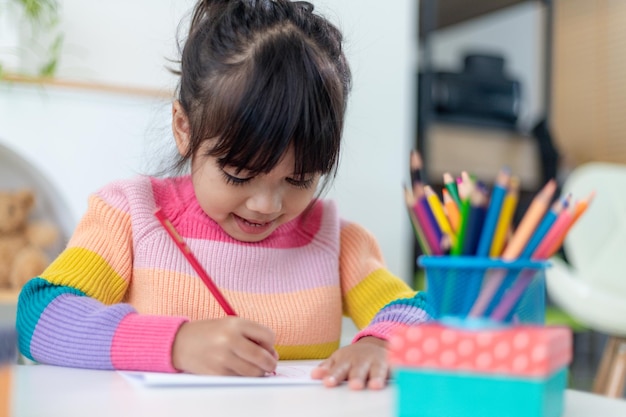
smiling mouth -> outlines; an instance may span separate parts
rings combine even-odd
[[[235,214],[233,215],[240,221],[246,225],[252,227],[264,228],[272,224],[273,220],[272,220],[265,222],[258,222],[246,219],[242,217]]]
[[[264,227],[271,223],[271,221],[267,222],[256,222],[248,220],[239,216],[234,215],[237,217],[243,222],[247,225],[254,227],[260,227],[258,228]]]
[[[275,223],[275,219],[273,220],[262,222],[252,221],[244,218],[233,213],[233,216],[242,231],[249,234],[258,234],[263,233],[272,228],[273,224]]]

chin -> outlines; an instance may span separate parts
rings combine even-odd
[[[237,235],[231,235],[231,237],[239,241],[249,243],[255,243],[263,241],[271,235],[271,233],[267,234],[260,235],[256,235],[242,234],[241,233]]]

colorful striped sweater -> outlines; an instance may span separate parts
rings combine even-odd
[[[190,177],[165,179],[142,177],[112,183],[90,197],[88,209],[63,252],[40,276],[30,280],[22,290],[18,301],[17,324],[20,352],[35,362],[75,367],[172,372],[171,350],[178,327],[188,320],[220,318],[225,314],[154,216],[155,208],[160,206],[239,315],[270,327],[276,333],[276,349],[282,359],[317,359],[327,357],[340,346],[342,315],[350,316],[360,330],[357,338],[370,335],[386,339],[395,326],[414,324],[426,320],[423,299],[384,267],[380,250],[373,237],[362,227],[339,219],[333,202],[318,200],[309,213],[281,226],[268,238],[259,243],[246,243],[234,240],[203,212],[196,200]]]

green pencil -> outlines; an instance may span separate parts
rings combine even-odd
[[[455,255],[458,256],[463,254],[464,241],[466,237],[471,208],[470,200],[469,196],[462,201],[460,209],[460,223],[456,241],[454,245],[451,250],[451,255]]]
[[[461,207],[461,200],[458,191],[457,185],[454,179],[450,173],[447,172],[443,174],[444,185],[459,208]]]

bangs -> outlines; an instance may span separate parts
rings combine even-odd
[[[279,162],[289,148],[293,148],[295,159],[294,175],[302,176],[312,173],[330,174],[336,172],[345,107],[344,90],[332,65],[323,58],[314,45],[309,44],[295,31],[279,30],[261,40],[241,61],[230,64],[224,74],[231,75],[222,79],[219,88],[214,90],[214,96],[203,110],[204,116],[200,134],[205,138],[215,138],[215,144],[208,150],[209,155],[216,157],[222,167],[231,166],[239,170],[245,170],[254,175],[271,171]]]

